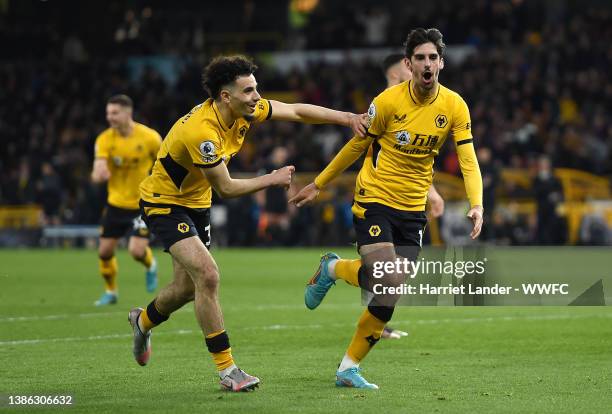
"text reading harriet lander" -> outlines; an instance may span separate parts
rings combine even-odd
[[[379,295],[461,295],[465,294],[480,295],[508,295],[515,291],[527,295],[553,295],[558,294],[565,295],[569,294],[569,284],[521,284],[520,288],[496,284],[491,286],[475,286],[471,284],[455,286],[450,284],[446,286],[439,286],[427,284],[420,284],[416,286],[405,284],[398,286],[385,286],[381,284],[375,284],[373,287],[373,293]]]

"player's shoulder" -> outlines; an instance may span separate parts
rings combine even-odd
[[[390,87],[384,90],[377,95],[374,99],[374,104],[378,110],[382,111],[393,111],[397,106],[401,104],[408,93],[408,82],[403,82],[396,85]]]
[[[135,126],[137,129],[139,134],[140,134],[149,138],[159,139],[157,138],[160,137],[159,133],[154,129],[148,126],[141,123],[135,122]]]
[[[212,98],[195,106],[191,110],[176,121],[169,134],[175,136],[176,139],[188,141],[210,139],[218,139],[219,135],[219,121],[212,105]]]
[[[464,100],[459,93],[441,84],[439,86],[439,97],[442,97],[441,101],[445,102],[453,106],[466,104]]]
[[[114,133],[113,129],[109,127],[99,133],[96,139],[96,141],[101,141],[109,139],[113,134]]]

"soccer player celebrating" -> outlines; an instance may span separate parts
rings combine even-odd
[[[365,160],[357,178],[353,211],[358,247],[361,260],[343,260],[333,253],[324,254],[317,272],[306,287],[305,301],[308,308],[315,309],[338,278],[372,292],[372,271],[375,262],[394,262],[399,256],[414,262],[421,246],[423,229],[426,223],[425,208],[428,190],[431,185],[434,158],[450,133],[455,143],[471,208],[467,215],[473,222],[472,239],[479,236],[482,224],[482,181],[473,145],[469,112],[465,102],[459,95],[438,83],[439,72],[444,67],[443,54],[445,47],[441,33],[436,29],[419,28],[409,33],[405,46],[405,57],[413,79],[387,89],[376,97],[368,110],[369,126],[366,138],[353,137],[315,180],[290,200],[299,207],[315,199],[320,190],[368,150]],[[386,323],[391,319],[398,297],[394,295],[374,295],[359,319],[356,331],[336,373],[336,386],[377,389],[377,385],[367,382],[360,373],[359,364],[380,338]],[[388,287],[398,287],[408,275],[395,271],[378,280]]]
[[[383,62],[383,70],[387,83],[387,89],[398,84],[411,80],[412,76],[408,64],[405,60],[404,54],[394,53],[386,57]],[[434,218],[440,217],[443,213],[444,209],[444,200],[436,190],[432,182],[428,192],[427,199],[431,213]],[[392,328],[386,325],[382,334],[382,339],[400,339],[408,334],[407,332]]]
[[[226,165],[240,149],[251,124],[271,119],[312,123],[333,123],[351,127],[356,134],[365,135],[367,119],[363,116],[305,104],[289,104],[261,98],[257,90],[257,83],[253,74],[257,68],[250,60],[242,56],[222,57],[214,59],[203,71],[203,85],[211,97],[176,121],[163,142],[151,175],[141,183],[141,212],[152,232],[162,240],[166,251],[171,254],[174,268],[174,278],[145,309],[137,308],[131,310],[128,317],[134,332],[133,355],[140,365],[147,364],[151,351],[151,328],[167,320],[172,313],[194,299],[196,317],[205,337],[205,343],[217,367],[222,388],[234,391],[252,390],[258,385],[259,379],[244,372],[235,365],[218,298],[220,272],[210,252],[210,212],[212,188],[223,198],[236,197],[258,191],[271,186],[289,187],[294,170],[294,166],[285,166],[265,175],[250,179],[235,179],[230,176]]]
[[[108,99],[106,107],[106,117],[110,126],[97,137],[95,144],[95,157],[91,177],[93,182],[98,183],[107,182],[108,196],[101,223],[102,227],[99,243],[99,268],[105,284],[105,293],[94,303],[98,306],[114,304],[118,301],[117,279],[118,268],[115,252],[118,240],[129,231],[128,249],[133,258],[143,264],[146,270],[145,277],[147,291],[152,292],[157,288],[157,277],[156,262],[149,245],[149,231],[140,217],[138,185],[149,174],[161,144],[161,136],[154,130],[134,121],[132,117],[133,105],[132,99],[125,95],[117,95]]]

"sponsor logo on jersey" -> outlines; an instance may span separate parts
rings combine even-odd
[[[399,123],[404,122],[404,121],[406,118],[406,114],[402,114],[401,116],[396,114],[394,114],[394,123]]]

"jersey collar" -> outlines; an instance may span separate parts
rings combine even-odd
[[[426,106],[431,104],[436,100],[438,96],[440,91],[441,86],[438,82],[437,89],[437,90],[434,96],[431,100],[423,102],[419,102],[415,95],[413,94],[412,87],[412,80],[408,81],[408,89],[410,97],[414,104],[418,105],[419,106]]]
[[[213,98],[212,103],[212,107],[220,126],[224,132],[226,132],[232,128],[235,123],[235,120],[229,128],[225,123],[222,116],[221,115],[219,109],[216,104],[216,102]]]

